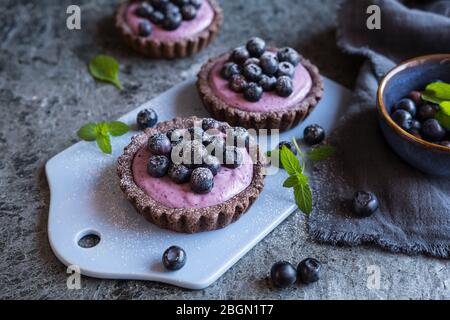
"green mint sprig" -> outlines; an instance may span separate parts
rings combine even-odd
[[[89,63],[89,70],[92,76],[96,79],[102,81],[108,82],[113,84],[120,90],[124,89],[118,77],[119,73],[119,64],[116,59],[110,56],[104,55],[96,55]]]
[[[88,141],[96,141],[99,148],[103,153],[110,154],[112,153],[111,137],[117,137],[123,135],[129,131],[129,126],[123,122],[117,121],[113,121],[110,122],[89,123],[81,127],[77,132],[78,137],[83,140]]]
[[[428,85],[425,90],[422,94],[422,99],[429,102],[440,105],[440,109],[437,113],[435,117],[442,126],[448,130],[450,130],[450,84],[442,82],[435,82]]]

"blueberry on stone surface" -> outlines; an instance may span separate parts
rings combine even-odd
[[[322,142],[325,138],[325,131],[321,126],[317,124],[312,124],[314,125],[307,126],[304,130],[304,135],[303,139],[306,144],[311,146],[316,145]]]
[[[151,22],[157,25],[159,25],[163,23],[165,17],[163,13],[164,12],[159,11],[155,11],[153,12],[152,12],[149,18]]]
[[[277,80],[275,88],[278,95],[282,97],[286,97],[290,96],[293,92],[294,88],[293,87],[293,82],[291,78],[286,76],[282,76],[277,79]]]
[[[369,217],[377,211],[379,207],[379,203],[377,198],[375,194],[371,192],[359,191],[354,195],[353,202],[353,212],[356,216],[361,217]]]
[[[172,11],[171,12],[167,12],[164,20],[162,23],[162,25],[165,30],[172,31],[177,29],[181,25],[182,21],[182,17],[181,13]]]
[[[256,37],[254,37],[247,42],[246,47],[248,51],[250,54],[250,56],[258,58],[265,52],[266,48],[266,44],[264,40],[260,38]]]
[[[161,155],[153,155],[155,156],[151,156],[147,164],[147,171],[149,175],[153,177],[158,178],[162,177],[166,175],[168,171],[170,163],[169,159],[165,156]]]
[[[227,62],[229,63],[225,63],[221,70],[221,75],[224,79],[229,80],[233,75],[242,73],[241,72],[241,67],[235,63],[231,62]]]
[[[204,131],[213,130],[220,130],[221,124],[222,123],[212,118],[206,118],[202,120],[202,128]]]
[[[160,133],[156,133],[149,137],[148,144],[148,150],[154,155],[170,155],[172,149],[172,145],[170,140],[169,139],[165,134]]]
[[[268,76],[264,74],[258,84],[262,87],[263,90],[267,92],[275,90],[277,82],[277,78],[272,76]]]
[[[290,63],[285,61],[279,63],[277,72],[276,73],[277,77],[288,76],[286,77],[292,78],[294,77],[295,71],[295,67]]]
[[[279,143],[278,148],[280,151],[284,145],[286,147],[295,155],[299,154],[298,153],[297,149],[293,143],[294,142],[287,141],[283,141]]]
[[[209,169],[214,176],[219,172],[221,166],[221,162],[220,161],[217,157],[210,155],[209,155],[205,157],[203,162],[202,167]]]
[[[244,67],[248,65],[253,64],[259,66],[260,66],[260,59],[253,57],[248,59],[243,63],[243,65]]]
[[[247,64],[249,65],[245,65],[243,69],[243,73],[246,79],[251,82],[259,82],[262,76],[263,75],[262,70],[258,65],[252,64]]]
[[[278,262],[273,265],[271,269],[271,280],[274,286],[281,288],[285,288],[291,286],[296,282],[297,276],[297,271],[293,265],[285,261],[281,261],[283,262]]]
[[[195,169],[194,169],[191,175],[190,180],[190,185],[193,192],[200,194],[205,194],[210,193],[214,186],[214,176],[212,172],[208,168],[200,167]]]
[[[143,20],[145,21],[141,21],[138,26],[138,32],[139,36],[143,37],[147,37],[150,36],[153,30],[151,23],[149,21]]]
[[[255,102],[259,101],[262,97],[263,93],[263,88],[256,83],[252,82],[250,83],[249,83],[244,91],[244,98],[249,101],[251,102]]]
[[[392,114],[392,118],[396,124],[400,126],[403,129],[407,131],[409,131],[411,128],[413,118],[412,117],[410,113],[404,110],[397,110]]]
[[[440,124],[437,119],[429,119],[423,123],[421,133],[422,137],[426,140],[430,142],[437,142],[441,141],[445,138],[446,134],[446,131]]]
[[[417,111],[416,117],[419,121],[424,122],[429,119],[430,119],[434,118],[436,114],[439,109],[435,105],[429,104],[424,104],[420,106]]]
[[[187,256],[185,251],[181,248],[177,246],[172,246],[166,250],[163,255],[162,260],[164,267],[169,270],[174,271],[181,269],[185,264],[187,259]]]
[[[299,278],[302,283],[307,284],[313,283],[318,281],[320,278],[322,270],[322,266],[321,264],[318,260],[311,258],[307,258],[300,262],[297,268],[297,273]]]
[[[281,48],[277,53],[278,60],[281,62],[285,61],[288,62],[294,66],[298,65],[301,59],[299,53],[294,49],[287,47],[283,48]]]
[[[231,146],[227,146],[224,153],[223,165],[228,168],[233,169],[235,169],[239,167],[243,162],[243,157],[242,153],[238,148]]]
[[[168,171],[168,175],[172,181],[176,183],[177,184],[183,184],[189,182],[192,170],[185,166],[181,164],[171,164]]]
[[[189,21],[195,19],[195,18],[197,14],[197,9],[192,5],[184,5],[181,9],[181,13],[184,20]]]
[[[236,63],[238,64],[242,64],[247,60],[249,59],[250,55],[246,48],[244,47],[238,47],[233,50],[231,54],[231,60]]]
[[[248,83],[243,75],[237,74],[236,74],[231,77],[229,84],[230,89],[235,92],[240,93],[241,93],[247,88],[248,84]]]
[[[192,5],[197,9],[199,9],[202,5],[203,0],[191,0],[189,1],[191,5]]]
[[[264,74],[271,76],[275,74],[278,71],[279,63],[277,56],[271,53],[265,52],[260,58],[260,66]]]
[[[135,13],[138,16],[142,18],[150,18],[151,13],[154,11],[154,8],[149,4],[145,2],[143,2],[136,8]]]
[[[154,109],[148,108],[150,109],[145,109],[141,111],[138,113],[136,121],[139,129],[143,130],[147,128],[150,128],[155,126],[158,120],[158,118],[157,114]]]
[[[398,110],[404,110],[411,114],[411,116],[413,116],[414,117],[416,113],[416,106],[415,102],[410,99],[405,98],[396,103],[394,107],[393,108],[393,112],[397,111]]]

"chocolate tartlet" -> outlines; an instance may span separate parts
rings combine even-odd
[[[243,47],[236,48],[234,51],[209,60],[201,69],[198,75],[197,88],[201,99],[205,107],[215,119],[228,122],[230,125],[256,129],[277,129],[284,131],[296,126],[308,116],[320,100],[323,94],[324,86],[318,68],[291,48],[278,49],[274,48],[265,48],[265,44],[262,39],[254,38],[256,43],[260,41],[264,46],[260,53],[252,54]],[[286,58],[278,53],[283,50],[295,54],[291,64],[285,60],[278,60],[278,57]],[[266,55],[271,56],[274,66],[270,65],[270,57],[262,57]],[[287,85],[283,86],[287,81]]]
[[[137,172],[132,171],[137,168],[135,165],[142,150],[147,149],[149,138],[160,133],[165,134],[174,129],[187,129],[192,127],[203,120],[195,117],[177,118],[170,121],[160,123],[154,128],[148,128],[141,134],[134,136],[131,142],[124,150],[123,155],[119,157],[117,171],[120,178],[120,186],[123,192],[139,213],[143,215],[148,221],[162,228],[184,233],[194,233],[222,228],[239,219],[255,201],[264,187],[264,157],[258,152],[258,159],[249,165],[252,169],[252,175],[247,186],[241,191],[225,201],[205,207],[174,207],[156,200],[143,188],[138,185],[140,181],[136,180]],[[227,124],[221,123],[221,130],[232,128]],[[195,199],[208,199],[201,195],[196,195]],[[180,185],[173,185],[177,188],[181,188]],[[160,183],[170,183],[165,180]],[[159,190],[154,192],[164,192]],[[154,190],[159,188],[151,188]]]
[[[194,11],[194,15],[189,16],[189,10],[183,10],[181,6],[176,9],[175,1],[130,0],[124,3],[119,6],[116,16],[116,26],[125,42],[136,51],[150,58],[159,58],[170,59],[183,58],[195,54],[205,48],[216,37],[223,22],[223,14],[222,10],[215,0],[186,1],[192,11]],[[147,9],[142,12],[137,11],[137,6],[144,4]],[[166,24],[163,14],[174,18]],[[163,4],[171,7],[165,8],[154,7],[153,2],[158,3],[159,7]],[[179,11],[176,13],[168,12],[174,8]],[[157,11],[159,15],[151,16],[151,13]],[[192,7],[195,2],[197,7]]]

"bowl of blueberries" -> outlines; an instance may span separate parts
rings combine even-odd
[[[415,58],[402,63],[390,71],[380,83],[377,96],[377,107],[380,126],[385,139],[394,151],[409,164],[425,173],[438,176],[450,177],[450,54],[437,54]]]

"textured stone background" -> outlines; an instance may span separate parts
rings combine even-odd
[[[264,1],[260,0],[222,0],[227,19],[219,37],[207,50],[192,58],[176,61],[148,61],[131,52],[116,38],[111,18],[116,5],[109,0],[28,1],[2,0],[0,16],[0,298],[72,298],[95,299],[109,298],[164,299],[239,299],[266,298],[285,299],[450,298],[450,274],[447,262],[425,258],[388,254],[373,248],[338,248],[315,244],[306,237],[302,214],[295,213],[252,250],[217,282],[205,290],[191,291],[156,283],[137,281],[110,281],[82,277],[82,290],[67,290],[65,268],[54,256],[49,246],[46,233],[49,199],[49,192],[43,169],[46,160],[77,141],[75,132],[84,122],[115,118],[145,102],[184,79],[193,75],[207,58],[239,44],[251,35],[261,35],[276,45],[289,45],[297,48],[319,66],[324,74],[349,87],[353,85],[360,61],[340,53],[335,44],[336,0],[301,1],[295,0]],[[326,270],[323,280],[309,287],[295,287],[281,291],[272,288],[267,279],[269,269],[274,262],[281,259],[297,262],[308,255],[322,260]],[[120,92],[111,86],[94,82],[86,69],[87,60],[98,52],[112,54],[121,61],[121,78],[126,90]],[[79,4],[82,9],[82,31],[68,31],[65,27],[65,10],[69,4]],[[367,290],[367,268],[370,264],[381,267],[381,290]]]

